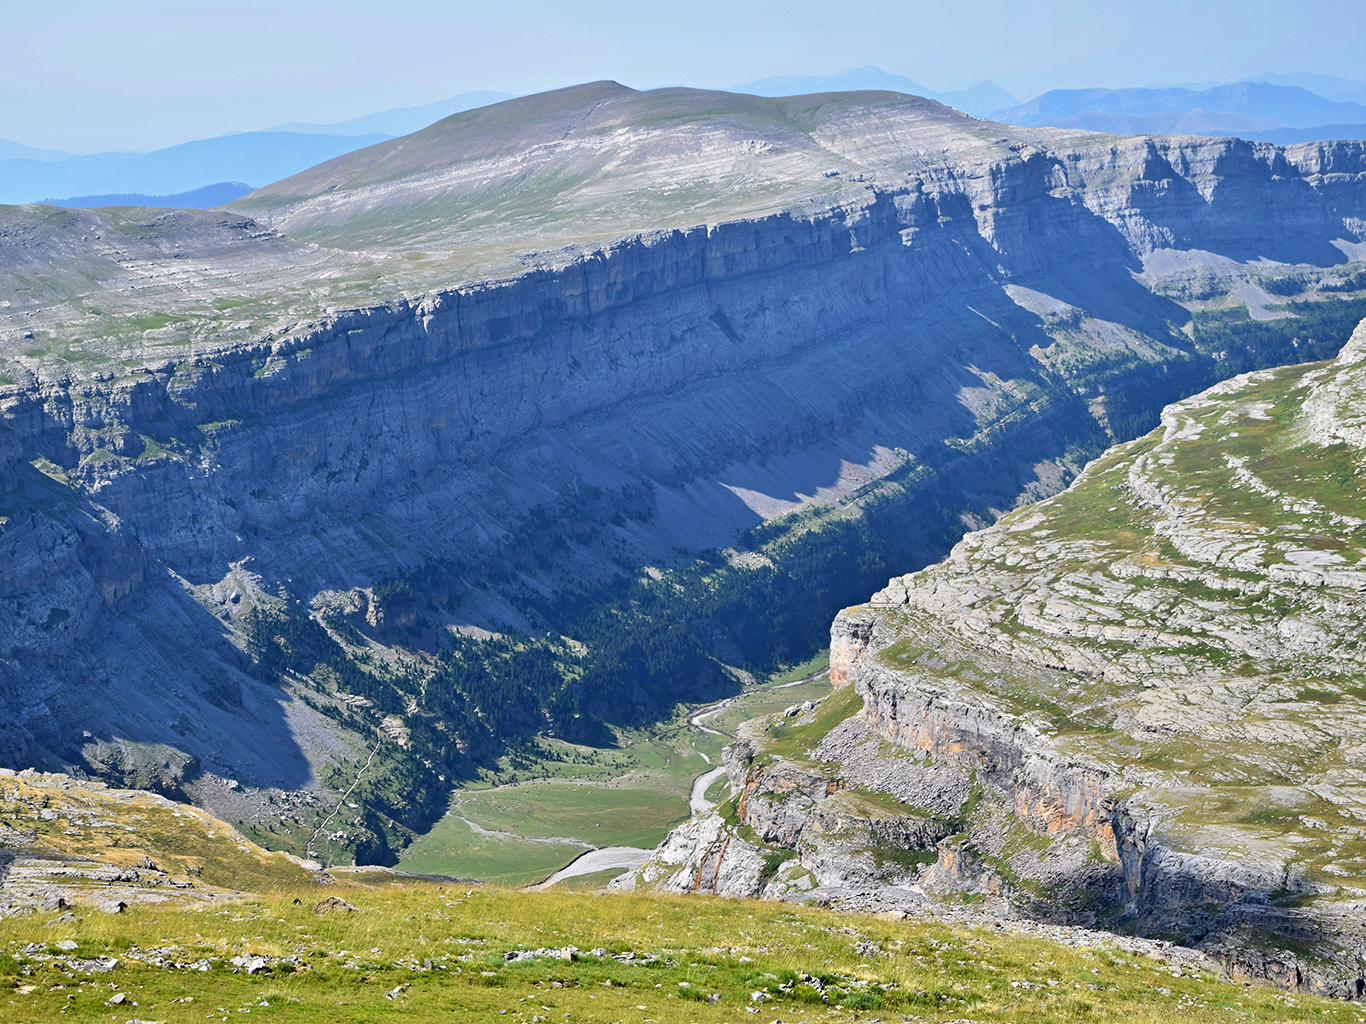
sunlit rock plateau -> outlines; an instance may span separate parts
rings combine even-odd
[[[840,690],[815,709],[794,708],[792,717],[753,724],[727,758],[734,795],[726,805],[677,831],[631,882],[671,889],[790,896],[882,890],[885,899],[956,906],[982,900],[1004,913],[1177,939],[1204,951],[1236,975],[1339,996],[1362,995],[1366,897],[1366,686],[1361,647],[1366,615],[1366,432],[1366,325],[1364,321],[1336,360],[1243,374],[1165,409],[1159,428],[1096,459],[1066,491],[965,536],[941,564],[891,581],[866,604],[843,610],[832,628],[832,662]]]
[[[548,632],[542,609],[568,592],[670,565],[682,552],[721,551],[739,567],[766,564],[739,532],[784,517],[865,517],[895,541],[898,570],[939,559],[966,530],[1062,488],[1090,457],[1151,427],[1162,407],[1243,367],[1302,359],[1309,334],[1275,345],[1200,342],[1192,311],[1243,310],[1250,325],[1273,324],[1365,290],[1366,152],[1358,142],[1286,147],[1187,137],[1130,138],[989,124],[913,96],[865,92],[771,99],[678,89],[642,93],[598,82],[456,115],[416,134],[334,160],[218,211],[65,210],[46,206],[0,207],[0,760],[81,772],[189,798],[295,852],[329,834],[352,855],[376,856],[426,825],[451,774],[479,760],[492,709],[470,699],[458,725],[429,709],[429,649],[451,630]],[[340,653],[331,670],[293,661],[268,677],[244,650],[243,618],[270,607],[301,609]],[[1236,677],[1183,713],[1135,683],[1131,744],[1148,751],[1147,729],[1199,721],[1239,685]],[[316,798],[348,792],[376,757],[404,767],[384,776],[391,803],[331,822]],[[1282,615],[1265,648],[1329,657],[1311,618]],[[1232,540],[1171,510],[1170,543],[1183,559]],[[1062,596],[1028,613],[1064,632],[1100,614]],[[410,604],[386,610],[373,585],[398,571],[418,573]],[[1284,571],[1334,578],[1350,569],[1322,560],[1305,541]],[[1139,652],[1151,670],[1204,648],[1156,641]],[[364,663],[382,694],[348,690],[347,658]],[[725,624],[698,626],[725,658]],[[959,637],[947,597],[941,634]],[[1267,750],[1294,738],[1267,725]],[[1102,875],[1112,842],[1097,831]],[[611,718],[583,694],[585,716]],[[1325,722],[1348,704],[1322,704]]]

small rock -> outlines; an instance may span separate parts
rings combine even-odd
[[[126,994],[120,992],[112,995],[108,1001],[107,1001],[109,1005],[120,1005],[124,1003],[126,999]]]
[[[56,948],[65,952],[74,951],[78,946],[77,942],[66,938],[55,943]]]
[[[340,897],[333,896],[325,899],[320,902],[315,906],[314,911],[317,914],[321,914],[333,912],[351,912],[356,910],[356,908]]]
[[[128,905],[125,901],[119,900],[104,902],[98,908],[103,912],[109,914],[121,914],[127,909]]]
[[[67,904],[64,898],[60,895],[50,894],[42,899],[38,905],[39,910],[45,912],[55,911],[65,909]]]
[[[65,912],[47,923],[46,927],[51,928],[56,927],[60,927],[65,925],[78,923],[83,919],[69,912]]]
[[[270,973],[271,967],[265,958],[257,956],[243,956],[231,957],[229,963],[244,970],[250,975],[261,973]]]
[[[385,994],[386,999],[392,1000],[403,994],[404,990],[409,987],[405,984],[401,984]]]

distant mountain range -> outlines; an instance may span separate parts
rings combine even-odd
[[[1329,99],[1298,85],[1259,81],[1221,85],[1201,90],[1178,87],[1111,89],[1052,90],[1026,103],[995,112],[994,120],[1020,125],[1076,128],[1120,134],[1183,133],[1217,136],[1230,135],[1281,143],[1329,138],[1360,137],[1366,124],[1366,104]],[[1352,94],[1356,85],[1366,94],[1366,84],[1334,79],[1339,95]],[[1268,76],[1295,79],[1316,79],[1327,76]]]
[[[81,156],[0,140],[0,203],[52,202],[75,207],[106,205],[178,206],[203,209],[229,201],[255,188],[293,175],[316,164],[381,141],[415,132],[452,114],[512,98],[501,92],[468,92],[433,104],[392,109],[333,124],[290,123],[259,131],[237,133],[190,142],[144,154],[104,153]]]
[[[275,126],[266,131],[345,136],[350,135],[382,134],[394,137],[411,134],[453,114],[513,98],[512,94],[487,91],[465,92],[448,99],[425,105],[392,109],[331,124],[320,124],[292,122]]]
[[[730,87],[728,91],[771,97],[840,91],[883,90],[921,96],[941,102],[974,116],[984,117],[1004,108],[1018,105],[1019,100],[989,81],[982,81],[964,91],[936,92],[903,76],[888,73],[876,67],[867,66],[830,76],[785,76],[771,77]]]
[[[1239,82],[1262,82],[1280,85],[1301,87],[1329,100],[1366,104],[1366,82],[1354,81],[1335,76],[1305,73],[1277,74],[1265,73],[1244,78]]]
[[[208,182],[242,181],[256,187],[287,177],[323,161],[392,137],[384,134],[338,136],[284,132],[251,132],[190,142],[144,154],[108,153],[52,159],[26,157],[0,159],[0,203],[13,204],[50,201],[56,197],[116,194],[170,196],[204,188]]]
[[[221,182],[187,192],[170,195],[150,195],[139,193],[126,193],[82,196],[51,200],[54,205],[79,209],[93,209],[118,206],[145,207],[177,209],[206,209],[229,203],[252,191],[252,186],[237,182]]]
[[[6,140],[0,139],[0,161],[17,158],[22,158],[36,160],[64,160],[69,158],[73,155],[62,151],[36,148]]]
[[[959,91],[937,92],[903,76],[868,66],[833,75],[770,77],[733,86],[727,91],[770,97],[841,91],[882,90],[929,97],[971,115],[1019,125],[1074,128],[1119,134],[1183,133],[1214,136],[1230,135],[1282,144],[1329,139],[1366,138],[1366,82],[1308,73],[1262,74],[1234,83],[1140,88],[1052,90],[1024,103],[988,80]],[[270,184],[340,155],[419,130],[452,115],[513,98],[499,91],[466,92],[432,104],[387,110],[331,124],[290,122],[267,129],[190,142],[144,154],[108,153],[80,156],[0,140],[0,203],[55,202],[73,206],[138,205],[212,206],[238,198],[232,187],[247,189]]]

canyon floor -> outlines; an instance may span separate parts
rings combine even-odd
[[[741,723],[829,693],[825,654],[807,663],[745,688],[741,693],[716,704],[681,710],[673,719],[652,727],[622,733],[619,747],[603,749],[542,740],[533,759],[504,758],[485,774],[485,782],[456,790],[446,817],[404,850],[398,866],[407,872],[477,878],[498,884],[517,885],[539,882],[596,848],[628,846],[644,856],[692,812],[706,808],[693,805],[696,798],[711,806],[728,794],[721,754]],[[623,864],[593,872],[592,884],[602,885],[630,865]]]

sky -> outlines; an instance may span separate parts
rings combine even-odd
[[[1359,0],[1171,0],[1160,4],[1096,0],[978,0],[974,4],[888,0],[835,4],[825,0],[692,0],[682,5],[635,0],[496,0],[477,4],[451,0],[237,0],[227,3],[186,0],[1,0],[7,57],[0,65],[0,139],[74,152],[137,151],[290,121],[334,122],[389,108],[427,103],[475,89],[521,94],[610,77],[636,89],[673,85],[719,88],[774,75],[823,75],[871,64],[943,92],[990,79],[1024,101],[1048,89],[1235,80],[1246,75],[1303,71],[1366,80],[1366,4]]]

